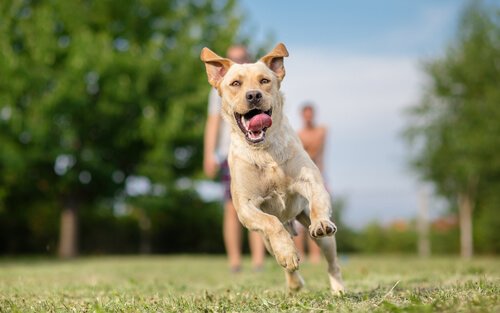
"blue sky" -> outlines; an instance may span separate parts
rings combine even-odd
[[[268,1],[258,1],[244,0],[240,2],[241,13],[247,16],[246,31],[251,32],[254,37],[261,38],[270,33],[275,35],[276,40],[285,42],[291,47],[298,47],[327,48],[334,49],[338,52],[359,52],[386,55],[406,55],[419,56],[441,50],[446,41],[454,31],[459,13],[466,1],[460,0],[423,0],[413,1],[397,0],[363,1],[357,0],[345,1],[286,1],[282,0]]]
[[[453,37],[461,11],[466,2],[461,0],[431,0],[408,1],[401,0],[359,1],[266,1],[244,0],[240,2],[241,11],[247,18],[244,31],[261,43],[270,33],[277,42],[285,42],[291,55],[285,62],[287,76],[282,86],[286,99],[286,111],[294,128],[300,127],[299,108],[304,101],[309,100],[316,104],[319,123],[327,126],[329,130],[326,154],[327,161],[325,174],[334,195],[346,197],[347,203],[345,215],[346,222],[351,226],[360,227],[373,220],[385,223],[395,219],[410,218],[416,215],[417,205],[417,195],[422,186],[406,166],[407,152],[400,135],[406,120],[402,111],[418,102],[426,79],[421,70],[422,60],[442,55],[448,43]],[[438,208],[438,201],[433,199],[431,207]],[[434,216],[440,212],[436,208]]]

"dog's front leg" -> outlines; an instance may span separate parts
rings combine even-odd
[[[320,174],[316,168],[309,168],[303,167],[294,187],[295,191],[308,200],[311,224],[310,224],[309,229],[310,235],[314,238],[319,238],[332,235],[336,232],[337,228],[331,220],[331,201],[330,196],[327,192]]]
[[[277,217],[263,212],[258,208],[263,201],[263,199],[261,198],[255,201],[248,200],[245,202],[237,206],[237,213],[240,220],[243,225],[250,230],[255,231],[259,231],[265,237],[264,240],[267,241],[266,246],[270,253],[275,256],[278,263],[289,272],[293,272],[297,270],[299,266],[299,257],[289,232],[284,227]]]
[[[309,228],[310,235],[314,238],[320,238],[326,236],[330,236],[334,235],[337,230],[336,226],[331,220],[331,200],[329,195],[325,188],[322,184],[320,189],[317,184],[316,186],[315,186],[318,190],[314,192],[311,200],[309,200],[311,204],[310,209],[310,214],[311,224]]]

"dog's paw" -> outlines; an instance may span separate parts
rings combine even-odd
[[[298,270],[300,258],[296,250],[292,240],[286,237],[285,236],[286,240],[280,239],[271,240],[271,244],[273,249],[274,255],[279,265],[280,265],[284,268],[289,272],[293,272]]]
[[[345,288],[341,278],[337,277],[338,278],[331,276],[333,275],[329,275],[330,284],[331,288],[331,291],[333,295],[341,295],[345,293]]]
[[[334,223],[327,219],[325,219],[321,220],[313,221],[309,227],[309,231],[311,236],[314,238],[320,238],[326,236],[330,236],[334,234],[337,230],[337,228]]]
[[[275,253],[275,256],[278,263],[289,272],[293,272],[298,270],[299,268],[299,264],[300,260],[299,256],[295,250],[294,248],[289,251],[280,251],[279,253]]]

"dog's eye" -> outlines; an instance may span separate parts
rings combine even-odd
[[[265,78],[261,79],[260,83],[262,84],[266,84],[270,82],[270,80]]]
[[[241,82],[237,80],[233,81],[230,85],[236,87],[241,85]]]

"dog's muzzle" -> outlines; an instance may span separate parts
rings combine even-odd
[[[237,124],[242,132],[243,132],[247,141],[253,144],[261,142],[265,139],[265,134],[267,130],[272,124],[272,109],[267,111],[263,111],[259,109],[253,109],[248,112],[244,114],[234,113]]]

